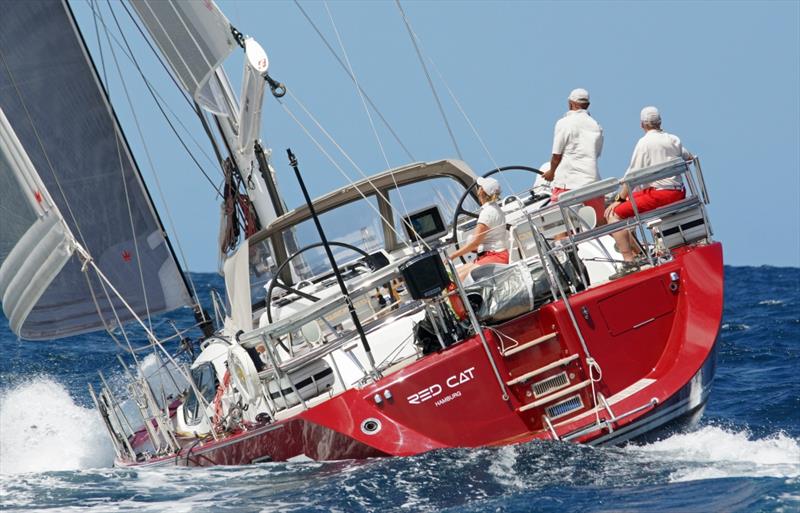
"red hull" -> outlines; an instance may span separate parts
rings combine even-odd
[[[484,332],[503,381],[508,382],[559,361],[575,358],[508,387],[505,400],[479,337],[473,337],[437,354],[429,355],[371,385],[347,391],[286,420],[240,432],[218,441],[201,442],[189,439],[178,457],[149,460],[146,464],[217,465],[284,460],[299,456],[320,460],[412,455],[439,448],[502,445],[542,438],[567,439],[583,443],[614,443],[645,435],[681,417],[701,411],[714,373],[715,349],[723,308],[723,267],[720,243],[675,250],[673,261],[573,295],[569,300],[590,353],[602,369],[602,379],[592,384],[586,358],[563,301],[553,303]],[[499,341],[510,337],[524,343],[553,333],[557,336],[503,357]],[[570,399],[585,406],[552,418],[552,428],[545,424],[545,409]],[[551,392],[537,394],[531,385],[565,373],[568,382]],[[593,410],[592,386],[608,400],[609,406]],[[142,463],[120,461],[121,466]]]

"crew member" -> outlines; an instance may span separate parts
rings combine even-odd
[[[477,250],[477,257],[474,262],[463,265],[458,268],[459,279],[464,280],[475,267],[491,263],[507,264],[509,262],[508,239],[505,214],[497,203],[501,191],[499,182],[493,178],[478,177],[477,193],[481,206],[475,230],[472,238],[467,244],[450,255],[451,260]]]
[[[561,193],[596,182],[599,178],[597,159],[601,155],[603,143],[603,129],[591,116],[587,110],[590,104],[588,90],[577,88],[568,95],[568,111],[555,125],[553,145],[549,171],[544,172],[543,177],[552,183],[551,201],[556,202]],[[598,224],[605,224],[603,213],[605,208],[603,197],[598,197],[584,202],[595,210]]]
[[[677,157],[681,157],[689,162],[694,157],[683,147],[679,138],[661,129],[661,115],[656,107],[649,106],[642,109],[640,116],[641,127],[645,133],[635,146],[629,167],[626,173],[666,162]],[[685,198],[685,192],[682,180],[679,176],[657,180],[635,190],[633,195],[638,213],[643,213]],[[627,185],[623,185],[615,200],[606,210],[607,222],[616,222],[633,216],[633,209]],[[638,252],[638,246],[631,232],[627,230],[612,233],[621,254],[626,262],[634,261]]]

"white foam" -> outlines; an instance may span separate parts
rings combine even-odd
[[[173,366],[170,364],[163,365],[161,360],[154,354],[150,353],[141,360],[141,375],[147,378],[148,383],[156,396],[157,400],[161,399],[162,394],[168,397],[177,395],[187,387],[187,382],[179,372],[175,371]]]
[[[758,303],[760,305],[778,305],[783,304],[783,300],[773,299],[766,299],[768,300],[763,300]]]
[[[495,457],[493,458],[489,468],[489,473],[493,475],[496,480],[503,485],[510,488],[524,489],[526,485],[514,468],[519,454],[517,446],[504,446],[496,450]]]
[[[749,325],[741,323],[735,323],[731,324],[729,323],[725,323],[720,327],[725,330],[738,331],[745,331],[750,329]]]
[[[0,473],[19,473],[103,467],[110,466],[113,460],[113,449],[97,412],[77,405],[64,386],[48,377],[37,377],[29,381],[5,391],[0,396]]]
[[[784,477],[791,478],[800,476],[800,443],[782,432],[762,439],[752,439],[749,433],[745,431],[735,432],[713,426],[707,426],[693,432],[675,435],[667,439],[644,446],[630,446],[628,450],[646,454],[650,457],[657,456],[660,460],[678,463],[680,467],[670,475],[670,481],[687,481],[703,479],[730,477]]]

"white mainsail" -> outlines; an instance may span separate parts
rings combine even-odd
[[[0,302],[14,332],[19,333],[23,323],[50,283],[72,256],[71,237],[60,215],[3,111],[0,108],[0,192],[0,198],[4,199],[0,207],[3,221],[0,225],[0,239],[4,244],[0,249]],[[17,242],[12,246],[8,243],[13,240]]]

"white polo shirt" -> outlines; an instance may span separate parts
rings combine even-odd
[[[494,202],[482,204],[479,212],[478,223],[486,225],[488,229],[481,244],[478,248],[478,252],[488,251],[499,252],[506,250],[508,243],[508,234],[506,228],[506,220],[505,215],[501,208]]]
[[[585,109],[568,111],[555,125],[553,146],[552,153],[562,155],[562,159],[556,170],[552,186],[564,189],[575,189],[599,180],[599,174],[597,160],[601,154],[603,143],[603,129],[589,114]]]
[[[631,171],[656,165],[681,156],[685,160],[691,160],[692,156],[682,145],[680,139],[676,136],[658,129],[651,129],[638,141],[634,149],[630,164],[626,174]],[[680,189],[683,185],[681,177],[673,177],[654,181],[644,187],[652,187],[658,189]]]

